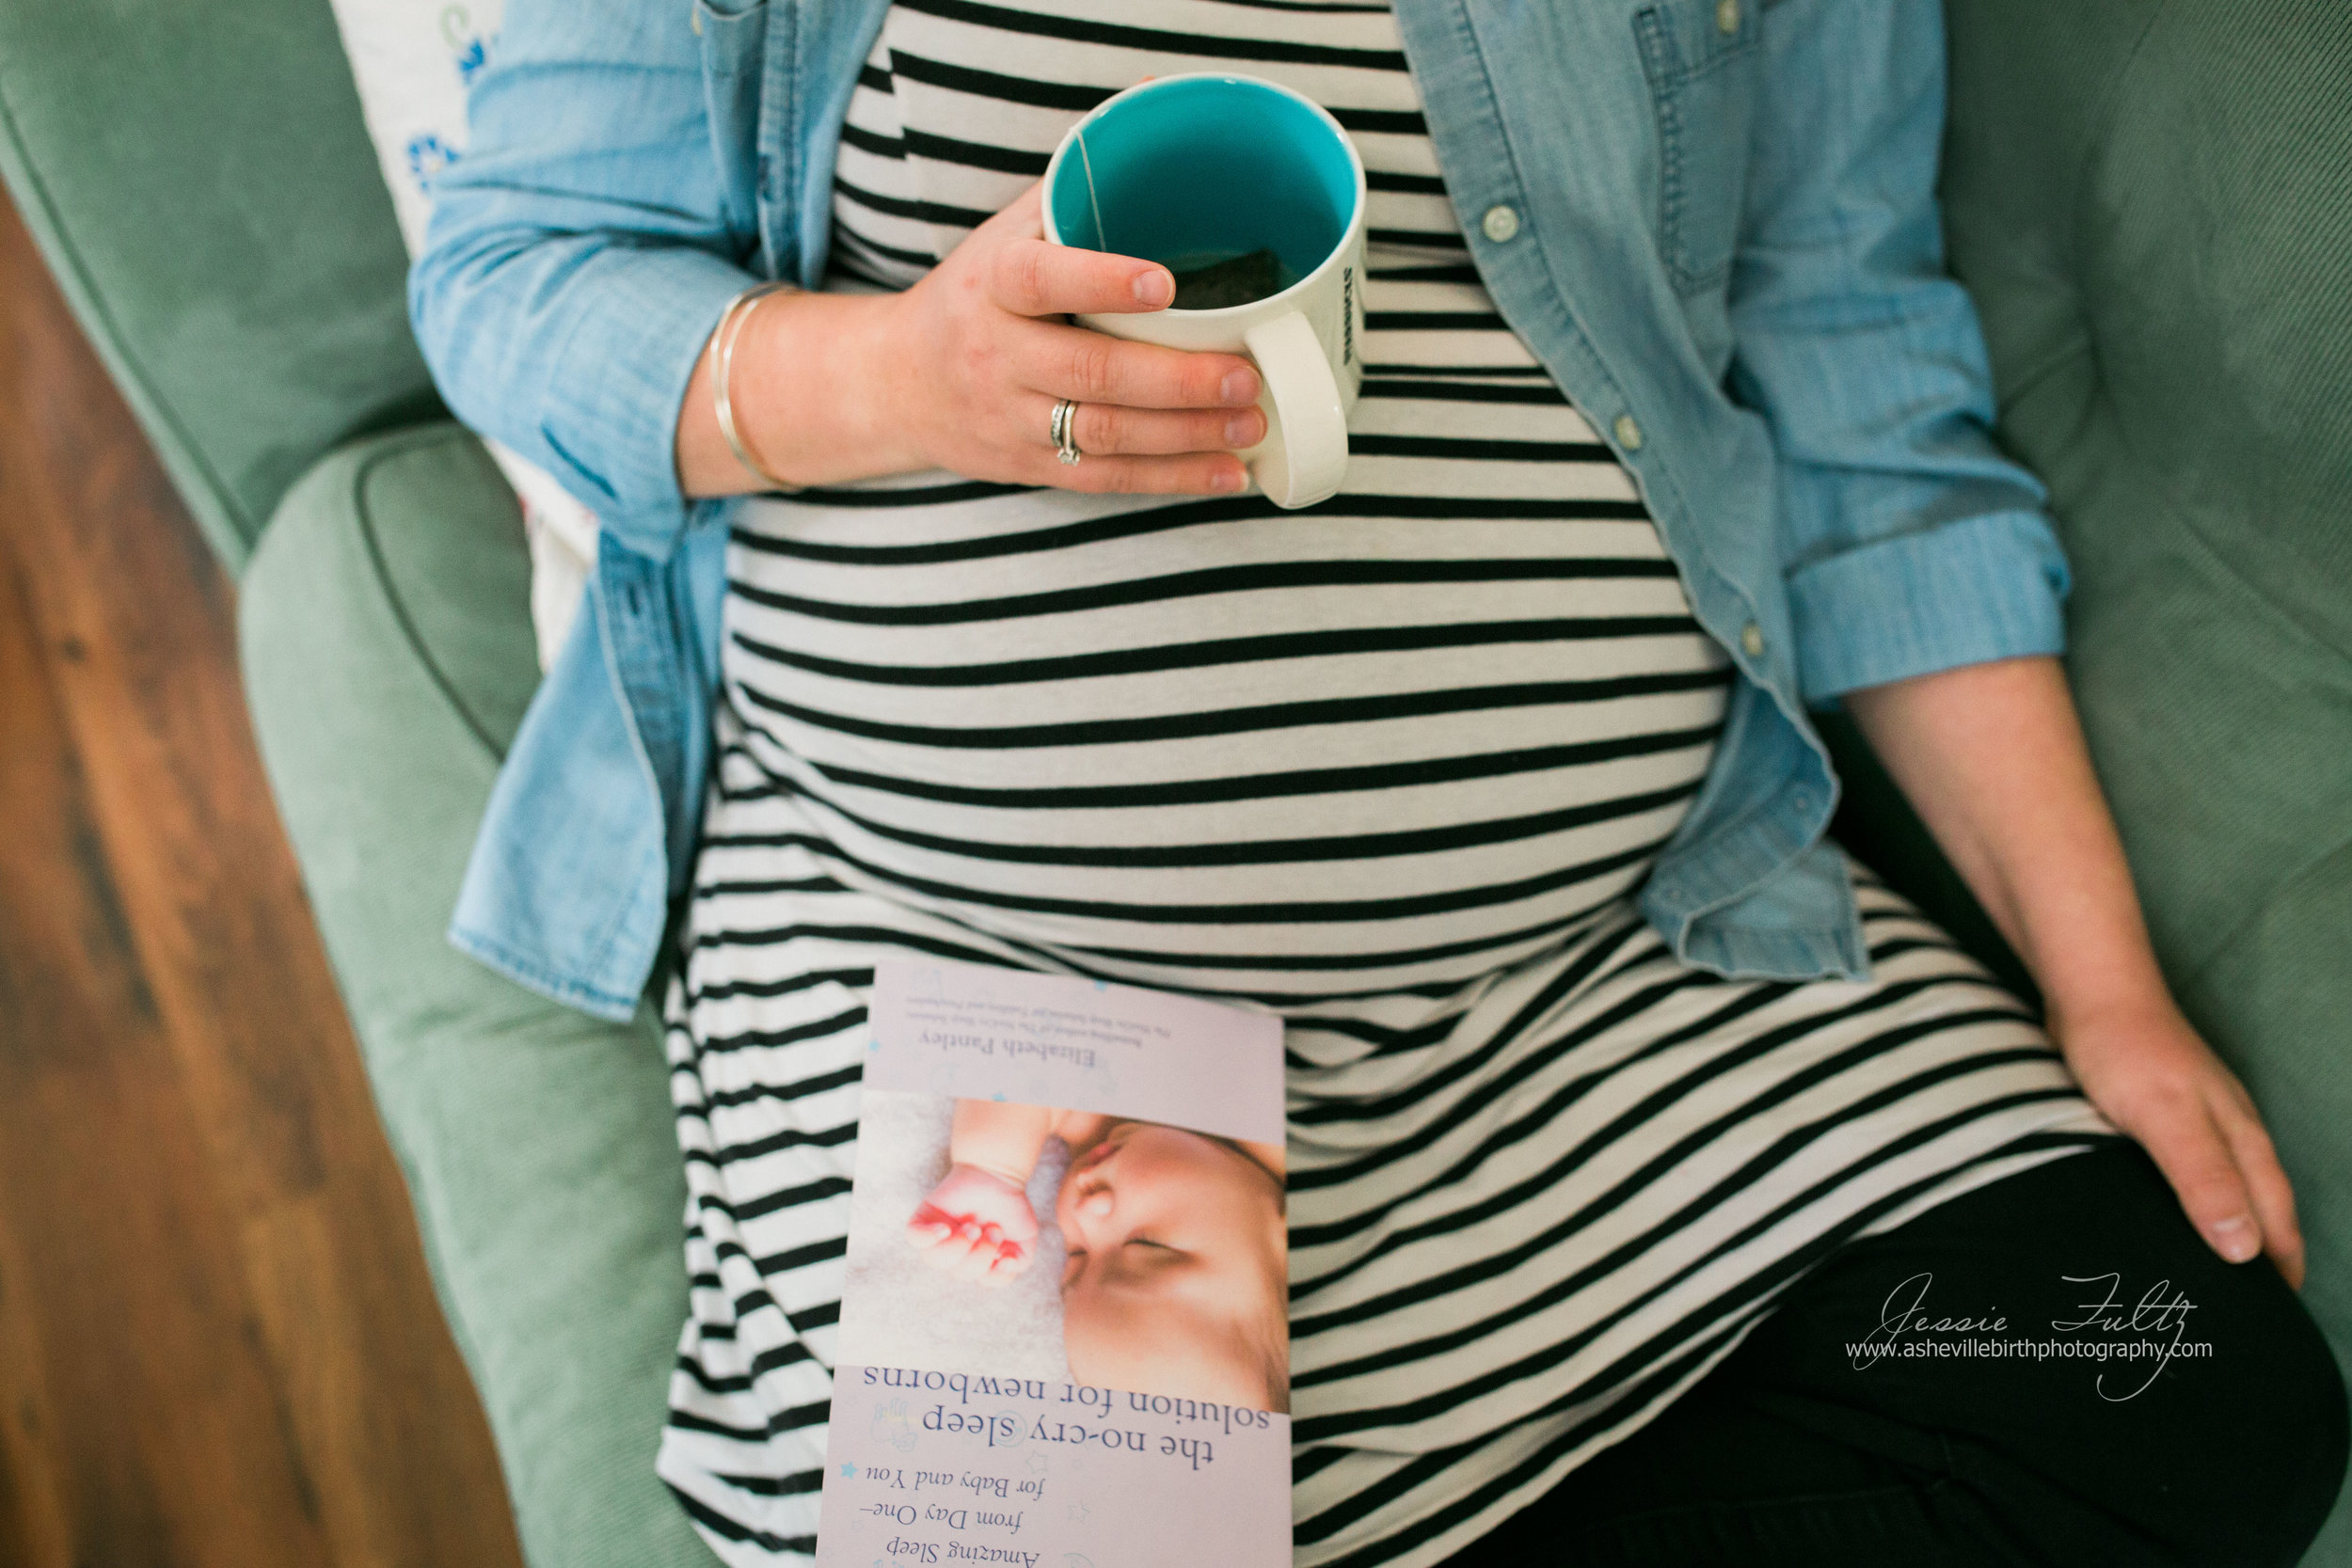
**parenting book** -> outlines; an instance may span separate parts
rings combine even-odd
[[[960,964],[898,961],[877,966],[817,1557],[819,1568],[1010,1563],[1018,1568],[1136,1568],[1199,1563],[1273,1568],[1292,1560],[1281,1021],[1266,1013],[1104,982]]]

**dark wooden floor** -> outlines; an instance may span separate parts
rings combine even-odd
[[[233,594],[65,309],[13,214],[0,202],[0,1563],[9,1568],[501,1568],[519,1560],[486,1429],[430,1292],[411,1218],[250,736],[233,655]]]

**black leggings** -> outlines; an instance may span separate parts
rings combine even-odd
[[[1734,1354],[1642,1431],[1572,1472],[1555,1489],[1450,1560],[1448,1568],[1729,1565],[1820,1568],[1997,1564],[2117,1568],[2146,1564],[2280,1568],[2295,1562],[2334,1504],[2347,1454],[2344,1386],[2322,1335],[2267,1261],[2232,1267],[2198,1239],[2151,1160],[2120,1140],[1994,1182],[1846,1250],[1798,1284]],[[2169,1361],[1911,1354],[1855,1370],[1853,1345],[1892,1315],[1899,1344],[2183,1341]],[[1918,1331],[1903,1311],[1920,1292],[1927,1320],[2002,1319],[1999,1328]],[[2110,1294],[2119,1305],[2090,1324],[2066,1330]],[[2140,1332],[2103,1329],[2138,1310]]]

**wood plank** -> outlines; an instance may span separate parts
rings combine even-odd
[[[487,1431],[433,1300],[408,1210],[250,737],[234,660],[233,594],[74,326],[11,214],[0,213],[0,1561],[57,1568],[516,1563],[519,1560]]]
[[[0,1000],[8,1019],[0,1050],[0,1242],[9,1318],[29,1321],[9,1338],[32,1343],[36,1361],[8,1370],[12,1403],[34,1412],[24,1436],[47,1451],[53,1514],[68,1521],[72,1562],[230,1564],[243,1534],[271,1535],[316,1561],[325,1554],[296,1456],[286,1447],[270,1370],[251,1338],[232,1216],[224,1211],[96,825],[87,814],[84,771],[31,637],[22,567],[16,568],[0,633],[0,800],[24,830],[0,834]]]

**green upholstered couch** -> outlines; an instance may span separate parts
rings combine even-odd
[[[242,583],[243,642],[254,721],[415,1205],[448,1316],[486,1404],[531,1560],[542,1568],[654,1568],[711,1562],[650,1472],[685,1291],[677,1237],[682,1200],[656,1028],[600,1024],[537,1001],[461,959],[439,937],[485,792],[536,680],[516,507],[478,445],[442,412],[405,325],[402,252],[324,0],[211,0],[198,6],[0,0],[0,166],[20,210],[200,524]],[[2338,0],[1950,0],[1955,97],[1945,188],[1954,262],[1982,305],[1999,379],[2005,441],[2050,480],[2077,574],[2070,665],[2172,978],[2196,1019],[2252,1085],[2298,1185],[2312,1252],[2308,1301],[2352,1360],[2352,32]],[[2003,966],[2010,961],[1847,730],[1834,730],[1850,771],[1845,840]],[[2311,1560],[2352,1564],[2352,1510],[2343,1509]]]

